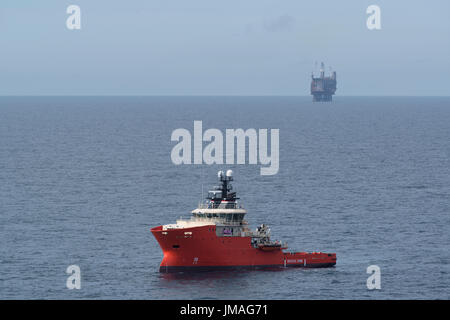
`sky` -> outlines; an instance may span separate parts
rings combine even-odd
[[[411,96],[449,96],[450,56],[450,0],[369,0],[332,0],[310,1],[288,0],[133,0],[126,1],[108,0],[48,0],[44,1],[22,0],[2,0],[0,6],[0,95],[300,95],[309,95],[311,71],[318,70],[321,61],[325,62],[327,74],[331,69],[337,72],[338,85],[337,94],[344,96],[365,96],[390,95]],[[78,5],[81,9],[81,30],[69,30],[66,26],[67,15],[66,10],[69,5]],[[374,4],[381,8],[381,30],[368,30],[366,8]]]

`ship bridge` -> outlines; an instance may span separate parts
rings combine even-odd
[[[225,227],[235,227],[231,233],[231,235],[239,234],[243,231],[247,231],[248,222],[244,220],[244,217],[247,212],[237,200],[236,192],[231,192],[232,188],[231,181],[233,181],[233,174],[232,170],[228,170],[226,174],[222,171],[218,171],[218,178],[221,183],[220,186],[216,186],[213,190],[209,191],[205,201],[199,204],[197,208],[191,211],[192,216],[189,218],[180,218],[175,225],[167,225],[166,228],[183,228],[207,225],[213,225],[217,226],[217,231],[221,233]]]
[[[233,181],[233,174],[232,170],[228,170],[226,174],[222,171],[218,171],[218,177],[221,184],[210,191],[204,202],[200,203],[197,208],[191,211],[192,216],[189,218],[183,218],[177,219],[176,224],[163,225],[163,230],[190,228],[208,226],[214,226],[217,237],[251,237],[251,246],[258,247],[264,247],[264,250],[270,250],[283,248],[287,248],[287,244],[270,240],[270,230],[266,225],[262,225],[252,232],[248,227],[248,222],[243,218],[247,212],[241,204],[237,200],[236,192],[231,192],[232,188],[231,181]]]
[[[238,199],[235,192],[231,192],[232,188],[231,181],[233,181],[233,170],[227,170],[226,174],[222,171],[218,171],[218,177],[221,185],[215,187],[214,190],[209,191],[205,201],[199,204],[198,207],[191,212],[195,220],[203,220],[210,219],[220,223],[231,224],[245,224],[244,219],[244,215],[248,212],[238,203]]]

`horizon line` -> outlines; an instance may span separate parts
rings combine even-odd
[[[153,95],[149,94],[86,94],[69,94],[65,95],[61,94],[43,94],[9,95],[0,95],[0,99],[2,97],[312,97],[312,95],[294,95],[262,94],[258,95],[254,94],[252,95],[248,94],[244,95],[212,94],[189,94],[163,95],[157,94]],[[353,97],[450,97],[450,95],[339,95],[337,96],[333,96],[333,98],[337,98],[344,97],[342,98]]]

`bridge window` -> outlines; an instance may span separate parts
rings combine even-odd
[[[217,191],[213,191],[208,193],[208,198],[213,199],[221,199],[222,197],[222,193],[220,191],[216,192]]]

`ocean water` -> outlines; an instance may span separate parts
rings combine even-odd
[[[450,101],[449,97],[336,97],[333,103],[313,104],[310,97],[0,97],[0,299],[450,299]],[[287,241],[291,250],[337,252],[337,267],[326,269],[295,269],[189,274],[160,274],[157,270],[163,254],[149,230],[154,226],[173,222],[180,216],[187,216],[201,198],[201,192],[216,184],[216,172],[220,169],[233,169],[235,173],[234,187],[248,211],[247,219],[253,229],[263,223],[270,224],[273,238]],[[175,143],[170,141],[172,131],[183,127],[193,132],[193,120],[203,120],[203,129],[216,128],[224,132],[226,128],[280,129],[280,167],[278,175],[260,176],[260,165],[173,165],[169,154]],[[66,289],[66,268],[74,263],[81,268],[81,290]],[[381,270],[381,290],[367,290],[368,265],[378,265]]]

